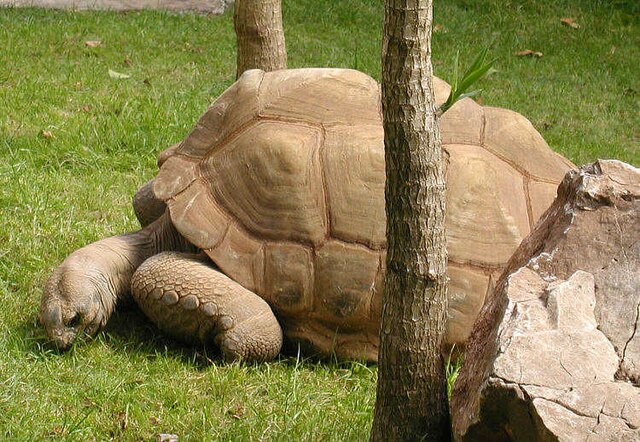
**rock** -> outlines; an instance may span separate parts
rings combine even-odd
[[[621,161],[601,161],[568,172],[558,190],[558,197],[514,254],[475,323],[468,345],[464,363],[454,387],[451,403],[454,438],[459,441],[486,440],[640,440],[640,334],[638,330],[640,311],[640,170]]]

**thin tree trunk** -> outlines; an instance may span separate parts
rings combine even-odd
[[[431,52],[432,0],[386,0],[383,39],[382,74],[382,98],[385,141],[387,240],[386,276],[381,329],[377,394],[371,441],[412,441],[416,440],[445,441],[450,439],[450,424],[443,359],[441,349],[445,329],[447,306],[446,250],[444,225],[445,207],[441,144],[437,123],[432,78]]]
[[[237,38],[237,78],[246,70],[259,68],[265,71],[285,69],[287,64],[287,58],[281,11],[281,0],[234,0],[234,25]]]

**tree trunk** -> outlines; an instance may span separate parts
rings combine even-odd
[[[257,68],[266,71],[271,71],[286,68],[287,58],[281,11],[281,0],[234,0],[234,25],[237,38],[237,72],[236,77],[240,76],[244,71]]]
[[[387,238],[386,276],[381,329],[377,394],[371,441],[450,441],[450,425],[443,358],[441,352],[448,304],[447,300],[446,251],[444,224],[445,218],[445,187],[442,168],[441,144],[437,122],[432,77],[431,52],[432,0],[386,0],[383,39],[382,74],[382,101],[385,145]]]

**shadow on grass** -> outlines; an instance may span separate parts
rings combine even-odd
[[[214,348],[189,346],[164,335],[147,319],[135,304],[127,303],[116,310],[103,330],[94,338],[86,337],[78,339],[70,349],[63,351],[57,349],[51,341],[35,316],[31,319],[21,323],[12,334],[16,340],[12,346],[19,349],[34,359],[49,358],[57,358],[68,354],[72,354],[83,345],[88,345],[90,340],[99,340],[114,351],[129,354],[143,355],[149,358],[166,357],[179,360],[197,369],[203,369],[214,363],[219,364],[223,363],[218,352]]]
[[[164,334],[148,320],[135,303],[131,302],[122,305],[116,310],[103,331],[93,338],[86,337],[77,341],[69,350],[63,351],[58,350],[49,339],[36,316],[17,327],[13,335],[20,341],[16,346],[33,359],[58,358],[74,353],[84,345],[90,345],[90,340],[98,340],[115,352],[152,359],[159,358],[168,358],[176,360],[197,370],[206,370],[212,365],[223,366],[229,364],[221,358],[219,350],[214,345],[202,346],[186,344]],[[309,348],[301,348],[299,344],[285,340],[282,351],[276,360],[279,364],[294,368],[302,365],[311,366],[320,364],[327,368],[341,369],[351,367],[355,364],[365,366],[375,365],[370,363],[354,361],[340,361],[336,358],[313,354]],[[246,366],[255,366],[261,363],[247,363]]]

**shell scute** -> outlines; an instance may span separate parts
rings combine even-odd
[[[231,221],[227,215],[212,201],[207,184],[201,180],[196,180],[187,189],[167,202],[172,222],[181,234],[193,244],[203,249],[209,249],[215,247],[222,239]]]
[[[198,175],[197,168],[199,164],[181,155],[173,155],[165,161],[153,184],[153,191],[156,196],[161,199],[166,200],[181,192],[186,189],[189,185],[195,181]]]
[[[314,312],[314,317],[350,330],[369,328],[369,316],[378,270],[379,254],[365,247],[336,241],[330,241],[316,252],[316,263]]]
[[[258,113],[258,93],[264,74],[262,70],[248,70],[216,100],[201,117],[193,130],[178,147],[177,152],[192,157],[201,158],[209,153],[224,140],[233,133],[237,131],[254,119]]]
[[[328,126],[334,124],[379,124],[380,106],[378,87],[372,78],[358,71],[345,69],[305,69],[301,70],[278,71],[266,73],[260,91],[260,116],[297,120]]]
[[[254,292],[263,293],[263,282],[264,256],[263,243],[236,225],[232,224],[227,230],[222,240],[218,245],[211,249],[206,250],[207,254],[218,264],[223,272],[228,275],[233,275],[233,279],[244,287]]]
[[[446,112],[442,116],[439,121],[442,144],[466,144],[479,146],[482,141],[483,120],[484,116],[483,112],[483,108],[470,98],[466,98],[459,101]]]
[[[375,249],[383,248],[386,241],[386,232],[384,198],[385,176],[383,137],[382,124],[372,126],[368,125],[352,126],[335,126],[327,130],[326,139],[322,155],[327,193],[332,237],[351,242],[363,244]]]
[[[574,166],[572,164],[551,150],[546,142],[540,134],[533,126],[531,122],[519,113],[506,109],[491,107],[484,107],[485,117],[485,134],[483,142],[483,146],[524,174],[536,179],[553,183],[560,183],[567,169]]]
[[[445,147],[450,152],[446,196],[446,223],[447,245],[450,259],[456,262],[491,267],[504,265],[530,229],[527,205],[522,175],[514,169],[485,150],[466,145],[449,145]]]
[[[323,141],[320,128],[306,125],[297,125],[273,121],[259,121],[241,133],[221,150],[217,151],[205,160],[201,168],[203,177],[210,183],[210,190],[218,202],[223,206],[246,228],[256,236],[278,240],[289,240],[317,244],[326,236],[327,226],[318,149]]]
[[[551,204],[557,195],[557,189],[558,187],[555,183],[541,182],[532,179],[528,183],[528,188],[531,202],[532,220],[534,224],[542,215]]]
[[[491,278],[480,270],[457,265],[450,263],[447,270],[450,281],[448,289],[449,306],[446,343],[453,344],[466,341],[471,331],[467,324],[473,323],[484,302],[487,291]]]
[[[302,313],[310,311],[313,304],[313,264],[311,251],[303,246],[292,243],[270,243],[266,245],[265,256],[265,287],[264,294],[265,298],[278,312],[289,313]]]

